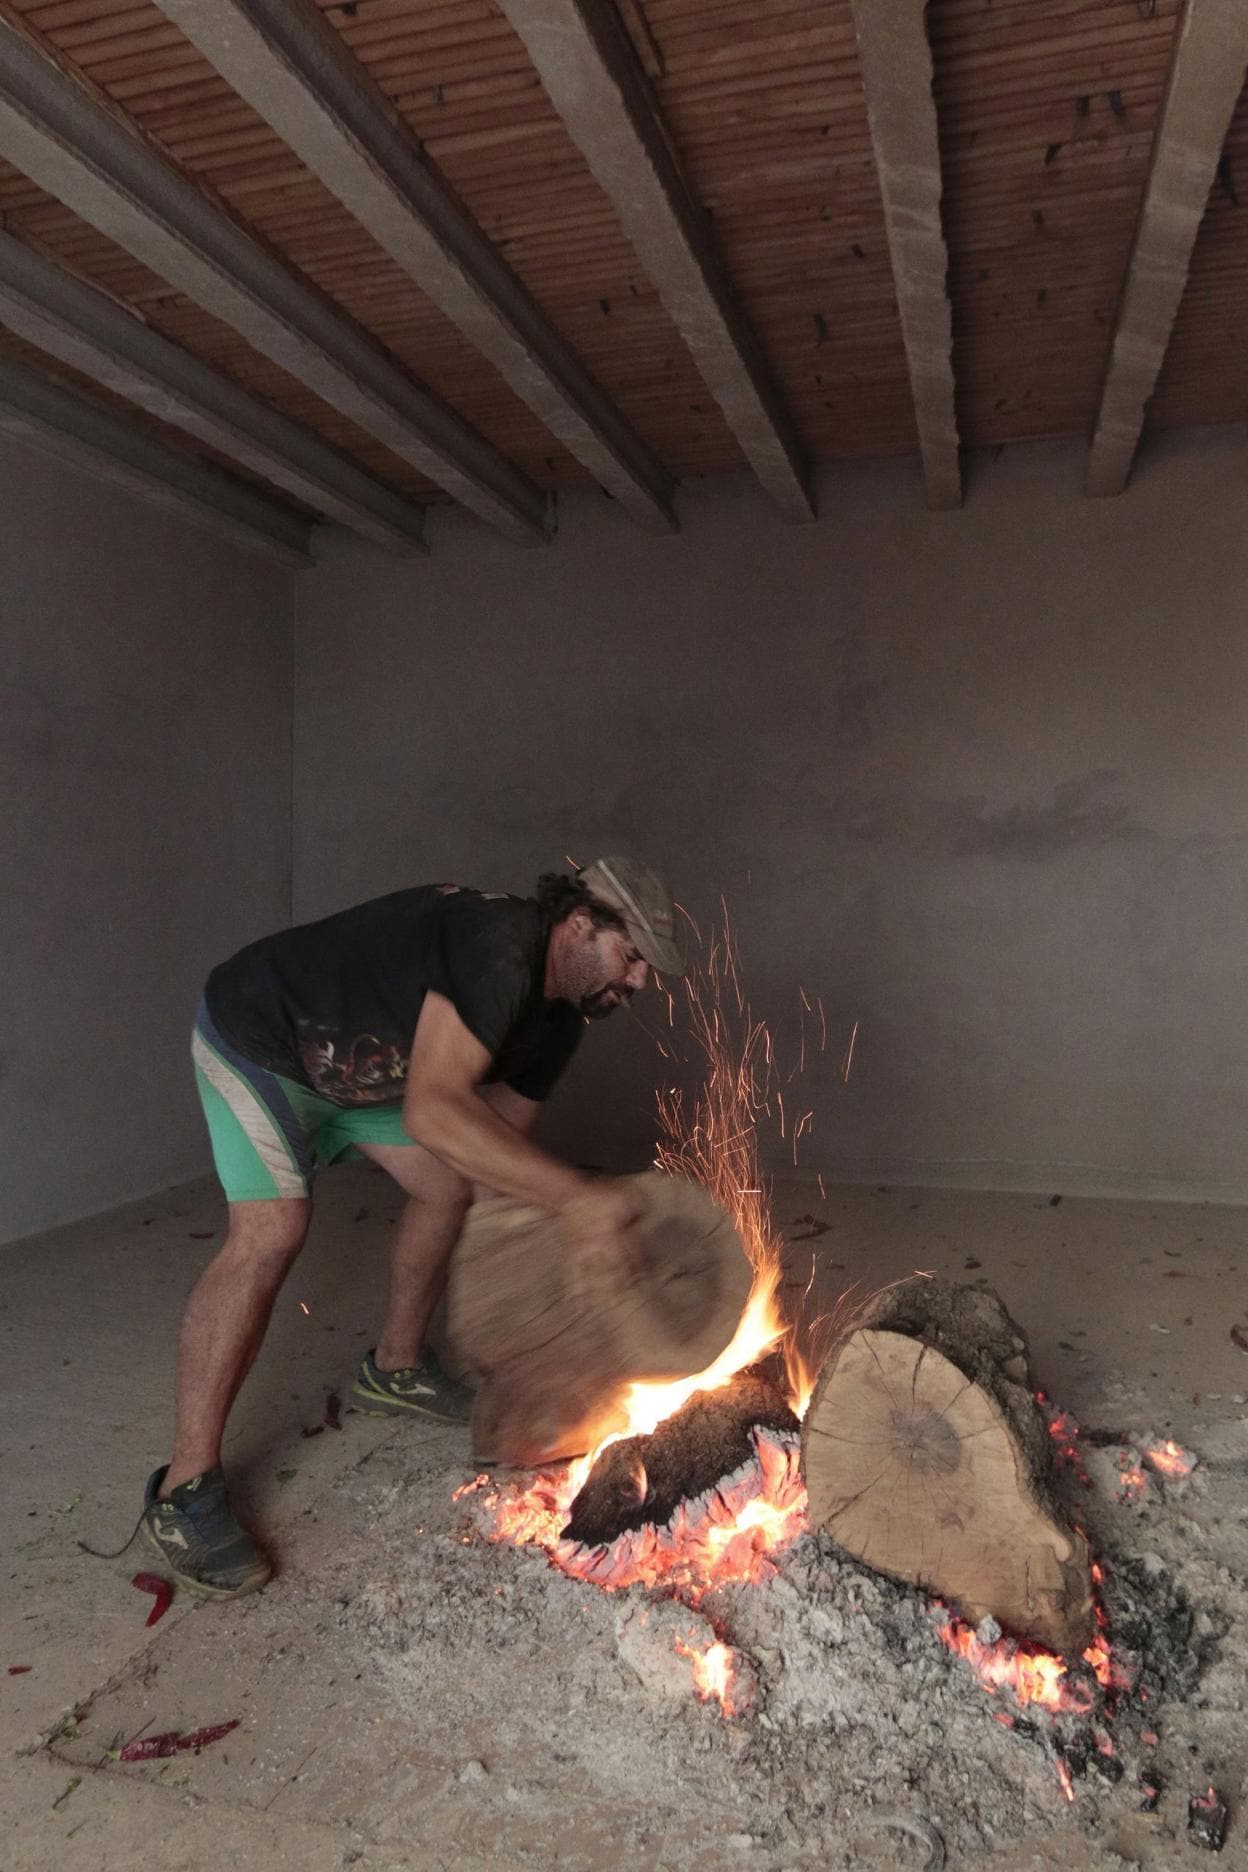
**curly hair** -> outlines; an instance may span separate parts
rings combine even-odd
[[[586,910],[596,928],[622,930],[627,927],[622,917],[597,902],[578,880],[561,873],[546,873],[539,876],[536,892],[537,901],[554,925],[561,923],[577,910]]]

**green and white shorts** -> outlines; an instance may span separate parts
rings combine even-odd
[[[201,1003],[192,1038],[192,1053],[198,1089],[210,1135],[215,1168],[229,1202],[308,1197],[317,1169],[359,1155],[361,1143],[408,1146],[413,1142],[402,1125],[402,1106],[396,1103],[345,1109],[334,1104],[294,1081],[273,1073],[242,1056],[223,1039]]]

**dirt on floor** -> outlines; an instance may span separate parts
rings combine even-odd
[[[559,1867],[568,1872],[814,1872],[814,1868],[948,1867],[1092,1872],[1248,1865],[1248,1415],[1218,1370],[1238,1375],[1238,1347],[1151,1380],[1142,1357],[1113,1362],[1128,1332],[1167,1353],[1204,1280],[1217,1301],[1215,1261],[1193,1251],[1184,1280],[1164,1282],[1182,1228],[1215,1234],[1218,1271],[1236,1220],[1164,1210],[1141,1251],[1158,1266],[1157,1295],[1126,1290],[1116,1317],[1072,1325],[1068,1281],[1043,1310],[1044,1383],[1081,1423],[1061,1436],[1060,1486],[1104,1565],[1110,1641],[1135,1678],[1115,1707],[1051,1721],[984,1686],[941,1639],[941,1614],[919,1594],[866,1572],[816,1533],[799,1537],[767,1583],[716,1588],[695,1608],[568,1579],[541,1550],[492,1542],[484,1488],[454,1499],[472,1477],[466,1432],[367,1421],[351,1413],[341,1376],[342,1432],[323,1426],[323,1388],[297,1400],[287,1428],[263,1421],[273,1486],[257,1498],[282,1571],[263,1595],[229,1606],[176,1604],[149,1635],[131,1574],[150,1563],[137,1549],[115,1562],[89,1562],[74,1543],[103,1519],[85,1471],[74,1490],[64,1461],[13,1560],[4,1663],[33,1666],[5,1684],[11,1709],[51,1681],[77,1684],[58,1714],[29,1726],[5,1768],[0,1806],[21,1872],[123,1872],[142,1862],[193,1872],[227,1859],[271,1872],[437,1872]],[[937,1214],[954,1266],[974,1258],[1028,1328],[1034,1315],[1010,1288],[1010,1251],[1050,1285],[1027,1230],[1060,1227],[1078,1241],[1074,1215],[1023,1216],[1027,1199],[932,1198],[907,1191],[890,1205],[899,1266],[922,1264],[915,1232]],[[752,1706],[731,1717],[700,1697],[676,1638],[694,1648],[711,1629],[739,1650],[755,1688]],[[311,1312],[290,1329],[322,1350],[364,1329],[310,1281]],[[1214,1787],[1230,1809],[1226,1842],[1216,1862],[1189,1827],[1189,1802]],[[221,1740],[146,1762],[122,1759],[127,1743],[238,1721]],[[848,1234],[834,1198],[819,1249],[825,1293],[839,1289]],[[1166,1479],[1146,1454],[1173,1439],[1197,1459],[1188,1477]],[[1120,1206],[1084,1204],[1091,1227],[1124,1228]],[[859,1240],[890,1199],[861,1192]],[[989,1219],[977,1238],[964,1219],[977,1200]],[[1228,1337],[1220,1304],[1208,1312],[1220,1349]]]

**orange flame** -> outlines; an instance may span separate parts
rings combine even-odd
[[[1190,1474],[1195,1465],[1195,1459],[1172,1440],[1168,1439],[1162,1443],[1146,1450],[1144,1460],[1153,1468],[1163,1475],[1172,1478],[1181,1478]]]
[[[736,1713],[732,1695],[734,1679],[733,1652],[727,1644],[719,1642],[712,1643],[705,1652],[699,1652],[677,1639],[674,1644],[677,1652],[691,1660],[695,1691],[700,1701],[717,1701],[726,1716]]]
[[[561,1538],[570,1505],[567,1476],[545,1472],[521,1492],[486,1497],[490,1540],[543,1546],[556,1566],[570,1575],[614,1591],[640,1582],[678,1592],[688,1603],[697,1604],[709,1588],[731,1582],[761,1583],[775,1575],[775,1558],[806,1526],[806,1490],[801,1478],[796,1439],[756,1430],[753,1439],[756,1458],[697,1501],[682,1503],[665,1528],[648,1523],[623,1534],[604,1548],[588,1548]]]
[[[683,1504],[666,1530],[648,1526],[588,1554],[560,1537],[572,1503],[602,1452],[621,1439],[649,1435],[696,1393],[717,1389],[780,1346],[790,1404],[802,1416],[814,1383],[779,1305],[781,1240],[770,1219],[767,1187],[759,1168],[758,1125],[763,1115],[784,1116],[772,1043],[765,1024],[755,1020],[742,992],[737,951],[725,918],[724,932],[713,931],[700,961],[684,980],[689,1032],[703,1069],[700,1091],[690,1103],[676,1086],[662,1091],[657,1101],[661,1133],[655,1167],[702,1184],[735,1223],[755,1276],[732,1342],[708,1368],[674,1382],[634,1381],[611,1400],[610,1420],[619,1427],[563,1473],[545,1472],[520,1494],[502,1493],[487,1499],[494,1519],[490,1538],[542,1545],[564,1570],[613,1588],[641,1580],[699,1594],[712,1581],[767,1578],[774,1571],[767,1556],[788,1543],[805,1525],[805,1499],[794,1442],[755,1436],[757,1462],[703,1501]],[[638,1463],[639,1502],[645,1495],[644,1467]],[[798,1135],[809,1128],[809,1113],[798,1125]]]
[[[967,1661],[988,1695],[1006,1688],[1020,1705],[1036,1704],[1052,1712],[1090,1713],[1096,1699],[1088,1683],[1070,1679],[1069,1661],[1056,1654],[1022,1647],[1006,1637],[991,1645],[982,1644],[973,1629],[952,1615],[937,1628],[939,1637],[953,1653]],[[1082,1652],[1082,1659],[1103,1690],[1125,1687],[1129,1680],[1112,1658],[1107,1641],[1099,1636]]]

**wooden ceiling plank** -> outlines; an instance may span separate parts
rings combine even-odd
[[[258,548],[288,564],[305,565],[311,560],[311,527],[306,520],[215,467],[185,458],[144,431],[22,365],[0,359],[0,430],[31,443],[159,504],[185,514],[219,534],[251,548]]]
[[[927,35],[923,0],[853,0],[868,119],[873,143],[898,308],[908,364],[928,505],[934,509],[952,509],[962,503],[952,355],[952,313],[947,287],[949,258],[941,222],[942,177],[933,86],[933,62]]]
[[[1144,422],[1145,409],[1163,363],[1187,281],[1192,252],[1248,65],[1248,9],[1241,0],[1190,0],[1176,35],[1170,78],[1154,142],[1150,169],[1122,292],[1091,445],[1086,484],[1088,494],[1104,496],[1120,493],[1126,486]]]
[[[528,541],[548,537],[548,506],[540,490],[453,410],[403,371],[382,348],[306,279],[255,238],[189,177],[155,151],[131,125],[58,68],[7,21],[0,18],[0,154],[163,278],[240,332],[246,340],[478,515],[513,538]]]
[[[549,97],[613,206],[628,237],[752,469],[788,518],[807,520],[813,516],[807,468],[798,436],[756,339],[734,297],[705,214],[693,196],[670,143],[636,52],[609,0],[500,0],[501,8],[528,50]]]
[[[310,0],[156,0],[167,15],[416,285],[456,325],[541,421],[633,517],[649,527],[673,527],[672,479],[601,388],[422,151],[415,138]]]
[[[311,507],[391,549],[413,552],[423,546],[422,508],[384,486],[324,442],[159,333],[105,294],[5,233],[0,233],[0,321],[19,336],[162,420],[184,430],[260,474]]]

